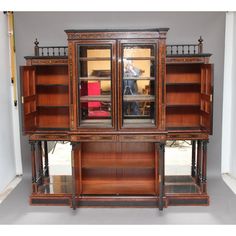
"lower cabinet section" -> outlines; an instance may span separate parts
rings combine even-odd
[[[155,148],[153,143],[143,143],[141,146],[136,143],[81,143],[79,154],[75,149],[75,165],[77,171],[75,175],[79,177],[78,171],[82,173],[81,178],[77,181],[80,186],[77,186],[80,194],[112,194],[116,195],[125,194],[148,194],[157,195],[157,190],[154,186],[158,185],[157,180],[155,177],[155,168],[159,168],[155,164]]]
[[[33,205],[67,205],[73,208],[82,207],[156,207],[161,210],[165,207],[175,205],[209,205],[209,198],[206,191],[206,174],[207,140],[167,140],[165,143],[161,142],[145,142],[141,143],[129,142],[78,142],[58,141],[54,142],[42,141],[31,141],[32,153],[32,194],[29,201]]]

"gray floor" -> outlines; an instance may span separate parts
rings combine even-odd
[[[208,180],[208,191],[211,198],[210,207],[169,207],[162,212],[159,212],[158,209],[150,208],[80,208],[75,211],[68,207],[48,206],[30,206],[28,203],[28,197],[31,191],[31,179],[29,175],[26,175],[21,182],[0,206],[0,224],[84,224],[140,224],[195,224],[236,224],[236,196],[227,186],[220,177],[210,177]]]

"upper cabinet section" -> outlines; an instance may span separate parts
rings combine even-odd
[[[212,134],[213,90],[213,66],[209,62],[211,54],[203,52],[203,41],[201,36],[196,44],[174,44],[166,45],[167,28],[159,29],[133,30],[66,30],[68,41],[68,46],[39,46],[39,42],[35,40],[34,55],[25,57],[27,66],[21,68],[22,101],[24,129],[25,134],[37,132],[41,133],[88,134],[118,134],[171,133],[179,133],[203,132],[207,134]]]
[[[158,102],[163,95],[158,86],[158,72],[160,67],[159,50],[162,46],[165,54],[165,44],[166,34],[168,29],[152,29],[150,30],[141,30],[87,31],[65,30],[68,36],[69,68],[71,75],[72,86],[75,94],[71,102],[74,108],[73,120],[75,121],[73,128],[83,131],[86,130],[92,131],[104,129],[109,130],[113,130],[126,131],[131,129],[144,130],[148,128],[158,130],[158,122],[165,111],[159,109]],[[165,43],[159,44],[160,39]],[[165,62],[161,65],[165,68]]]

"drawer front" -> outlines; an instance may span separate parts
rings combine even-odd
[[[122,142],[158,142],[164,140],[165,140],[165,135],[120,135],[119,137],[119,141]]]
[[[43,134],[35,134],[33,135],[32,135],[28,138],[31,140],[41,140],[56,141],[70,141],[70,136],[68,135],[63,135],[57,134],[59,135]]]
[[[167,135],[167,139],[174,140],[184,140],[182,139],[191,140],[195,140],[195,139],[199,140],[203,140],[208,139],[208,134],[199,133],[193,134],[189,133],[191,134],[184,134],[180,133],[182,134],[169,134]]]
[[[72,135],[71,137],[71,141],[77,142],[75,141],[82,142],[112,142],[117,141],[117,139],[116,135]]]

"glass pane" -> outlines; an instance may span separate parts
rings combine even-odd
[[[80,125],[85,126],[96,126],[111,125],[111,114],[112,110],[111,95],[112,88],[111,71],[111,45],[86,45],[84,46],[79,46],[78,48],[79,62],[78,66],[79,74],[79,81],[78,85],[79,93],[79,121]]]
[[[155,96],[156,98],[155,89],[155,60],[154,53],[155,49],[154,45],[125,45],[123,48],[123,59],[122,63],[123,79],[122,85],[123,87],[123,125],[133,126],[138,125],[143,123],[144,124],[153,126],[155,123]]]

